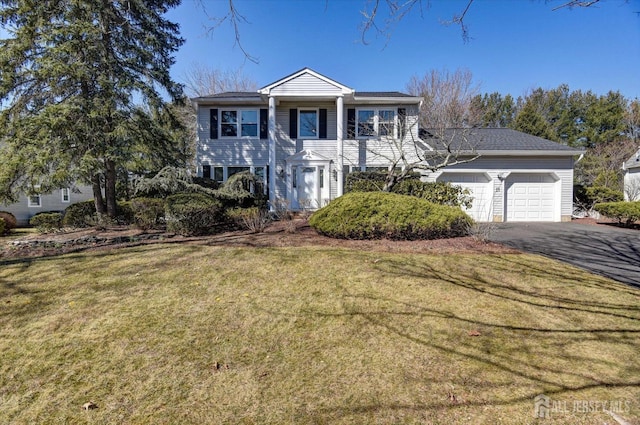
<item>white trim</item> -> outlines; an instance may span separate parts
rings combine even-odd
[[[319,139],[320,127],[320,111],[319,113],[320,108],[306,108],[302,107],[297,109],[297,126],[298,124],[297,138],[304,139]],[[301,134],[302,127],[301,122],[302,112],[314,112],[316,120],[315,125],[315,135],[311,136]]]
[[[27,195],[27,204],[29,208],[41,208],[42,206],[42,196],[39,194],[36,194],[32,195]],[[32,199],[37,197],[38,203],[32,202]]]
[[[271,91],[275,88],[280,86],[301,76],[305,74],[311,75],[341,90],[343,95],[353,94],[356,91],[331,79],[308,68],[303,68],[303,69],[288,76],[274,82],[258,90],[258,93],[265,95],[269,95]],[[305,95],[304,93],[301,95]]]
[[[257,140],[260,136],[260,109],[236,107],[235,108],[227,107],[218,108],[218,139],[248,139]],[[242,112],[256,112],[256,136],[242,136]],[[226,123],[222,122],[223,112],[236,112],[236,136],[225,136],[222,131],[222,126],[233,124],[231,123]]]
[[[362,107],[358,108],[355,108],[355,127],[356,139],[389,138],[397,138],[398,130],[398,115],[397,108],[373,107]],[[363,111],[373,112],[373,135],[359,135],[359,123],[360,125],[359,113]],[[392,134],[380,135],[380,115],[381,111],[390,112],[393,114],[392,122],[393,128]]]
[[[71,199],[71,193],[70,188],[62,188],[61,191],[61,202],[64,203],[70,203]],[[66,193],[66,200],[65,197],[65,191]]]

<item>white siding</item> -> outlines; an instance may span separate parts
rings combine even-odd
[[[271,95],[277,96],[290,95],[302,95],[306,96],[323,95],[337,96],[342,93],[342,89],[315,76],[310,74],[303,74],[296,78],[288,81],[276,87],[271,90]]]
[[[627,170],[624,176],[624,199],[628,201],[640,201],[640,168],[632,168]]]
[[[41,207],[29,207],[27,196],[21,195],[17,203],[6,205],[0,205],[0,211],[6,211],[12,213],[16,218],[20,225],[27,225],[31,217],[36,214],[42,212],[63,212],[70,204],[88,200],[93,198],[93,194],[91,186],[80,186],[76,189],[80,192],[77,193],[72,190],[69,191],[70,198],[70,202],[62,202],[62,194],[60,189],[54,191],[49,194],[45,194],[41,195]]]
[[[494,180],[494,191],[493,204],[494,218],[498,220],[504,220],[504,212],[505,206],[504,201],[506,188],[504,182],[500,180],[499,175],[506,177],[513,173],[551,173],[559,179],[560,214],[562,219],[568,219],[572,215],[573,209],[573,157],[535,157],[531,158],[511,157],[490,157],[486,156],[467,163],[445,168],[448,172],[452,170],[470,172],[485,172]],[[442,171],[427,176],[428,181],[435,181]]]

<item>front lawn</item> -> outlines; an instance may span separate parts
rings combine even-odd
[[[603,401],[626,421],[640,420],[640,291],[539,256],[513,254],[491,255],[472,254],[458,255],[394,254],[317,247],[252,248],[168,244],[81,253],[38,259],[0,261],[0,423],[147,424],[256,424],[483,423],[491,424],[558,423],[587,424],[616,423],[598,404],[588,411],[589,402]],[[551,419],[534,419],[534,398],[541,393],[550,398]],[[83,411],[83,404],[93,400],[98,408]]]

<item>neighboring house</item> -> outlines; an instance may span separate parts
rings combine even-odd
[[[640,149],[633,156],[623,163],[622,168],[624,172],[624,199],[627,201],[640,201]]]
[[[29,196],[21,195],[17,203],[6,205],[0,204],[0,211],[8,211],[14,215],[21,226],[28,225],[31,217],[40,212],[62,212],[71,204],[94,198],[91,186],[81,186],[75,189],[67,188],[56,190],[48,194],[34,195]]]
[[[192,99],[197,108],[198,140],[197,155],[198,175],[222,182],[235,173],[248,170],[266,180],[271,208],[284,204],[294,210],[320,207],[343,194],[345,177],[349,172],[386,168],[396,140],[416,140],[427,149],[438,144],[418,130],[418,115],[422,98],[398,92],[357,92],[308,68],[304,68],[255,92],[223,93]],[[466,136],[481,157],[471,162],[424,174],[423,179],[447,181],[469,188],[475,203],[469,212],[477,221],[558,221],[571,219],[574,158],[584,152],[543,139],[508,129],[471,129]]]

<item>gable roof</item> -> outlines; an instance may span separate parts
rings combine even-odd
[[[344,95],[354,94],[354,90],[309,68],[306,67],[276,81],[258,90],[258,93],[268,95],[274,90],[282,89],[296,80],[305,79],[307,83],[311,80],[330,88],[337,92],[340,92]]]
[[[638,151],[626,161],[623,164],[622,169],[625,170],[640,167],[640,150],[638,150]]]
[[[451,150],[474,153],[482,155],[494,155],[509,156],[518,155],[531,156],[535,155],[554,156],[571,156],[585,154],[584,150],[571,147],[542,138],[508,128],[472,128],[468,129],[446,129],[443,136],[447,141],[451,141]],[[436,131],[427,129],[420,131],[420,137],[436,149],[445,149],[445,142],[441,141]]]

